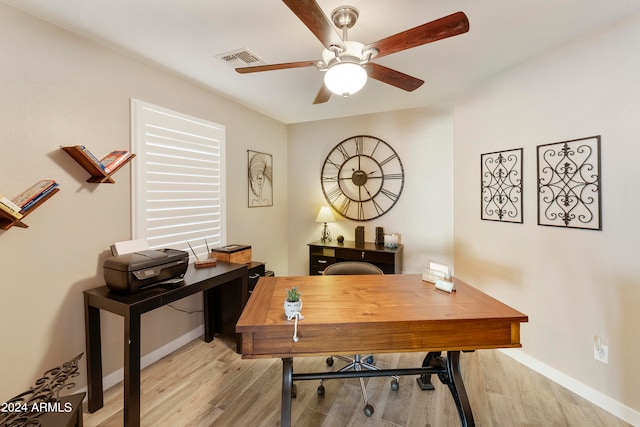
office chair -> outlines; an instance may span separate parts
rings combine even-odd
[[[351,261],[333,263],[324,269],[323,275],[361,275],[384,274],[382,270],[376,266],[367,262]],[[327,366],[332,366],[334,362],[334,357],[348,363],[337,372],[371,370],[380,370],[373,363],[373,354],[363,355],[355,354],[353,359],[342,356],[331,356],[326,359]],[[373,414],[374,410],[373,406],[369,404],[363,377],[359,377],[363,398],[365,404],[364,411],[365,415],[369,417]],[[392,376],[391,388],[396,392],[399,388],[398,376]],[[317,391],[318,396],[324,396],[325,389],[323,384],[324,380],[321,379]]]

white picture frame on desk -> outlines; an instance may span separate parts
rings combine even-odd
[[[450,266],[440,263],[433,261],[428,261],[427,265],[427,269],[423,273],[422,280],[435,284],[437,280],[443,280],[447,281],[450,280],[451,274],[451,270]]]

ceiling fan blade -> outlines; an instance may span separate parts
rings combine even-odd
[[[409,92],[418,89],[424,82],[424,81],[403,73],[381,65],[376,63],[368,63],[365,67],[369,77],[394,86]]]
[[[266,71],[277,70],[315,66],[317,61],[300,61],[296,62],[264,65],[257,66],[241,67],[235,68],[236,72],[243,74],[250,73]]]
[[[282,0],[320,41],[328,50],[333,46],[337,46],[344,48],[343,42],[340,36],[333,26],[332,23],[323,12],[315,0]]]
[[[439,40],[469,32],[469,22],[467,16],[462,12],[458,12],[436,20],[413,28],[370,44],[364,47],[363,51],[374,48],[378,51],[376,58],[384,56]]]
[[[332,93],[327,87],[323,84],[313,102],[313,104],[317,104],[324,103],[328,101]]]

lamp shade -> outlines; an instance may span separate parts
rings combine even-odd
[[[327,88],[334,93],[346,97],[355,93],[364,87],[367,80],[367,74],[363,67],[357,63],[347,62],[339,62],[331,66],[326,72],[324,78],[324,82]]]
[[[315,221],[320,223],[335,222],[335,218],[331,209],[329,206],[322,206],[320,209]]]

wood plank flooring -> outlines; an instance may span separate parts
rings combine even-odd
[[[281,364],[280,359],[243,360],[235,352],[235,343],[226,337],[217,336],[212,343],[195,340],[142,371],[141,387],[142,425],[157,427],[202,427],[206,426],[227,427],[278,426],[280,420]],[[477,427],[559,426],[622,427],[628,424],[497,351],[483,350],[461,355],[461,368]],[[361,392],[358,379],[325,381],[325,397],[316,396],[317,381],[297,381],[297,397],[293,401],[292,419],[294,427],[336,427],[349,426],[396,427],[401,426],[442,427],[459,427],[460,423],[449,389],[434,376],[435,391],[420,391],[413,376],[400,377],[400,389],[392,392],[389,378],[372,378],[366,380],[370,403],[376,408],[371,418],[364,416]],[[105,391],[105,406],[91,415],[84,407],[84,427],[123,427],[123,392],[121,383]],[[375,364],[381,367],[420,367],[424,354],[402,353],[377,355]],[[294,371],[321,371],[327,369],[324,357],[294,359]]]

